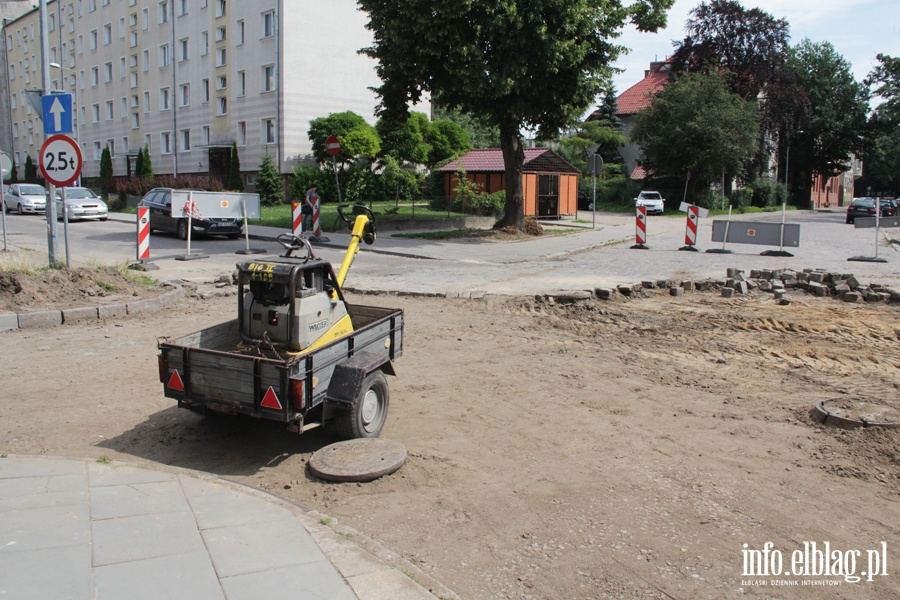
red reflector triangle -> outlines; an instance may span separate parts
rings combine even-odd
[[[281,410],[283,409],[282,405],[279,400],[271,385],[269,387],[262,400],[260,406],[272,409]]]
[[[183,382],[177,370],[174,370],[168,382],[167,386],[171,389],[180,391],[184,391],[184,387]]]

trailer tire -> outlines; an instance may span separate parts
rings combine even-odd
[[[352,405],[335,417],[334,422],[335,430],[338,436],[345,439],[370,438],[378,437],[387,419],[389,403],[389,389],[385,375],[380,370],[370,373],[364,380],[357,398],[353,401]]]
[[[188,235],[188,224],[186,219],[179,219],[177,223],[177,237],[181,240],[186,240]]]

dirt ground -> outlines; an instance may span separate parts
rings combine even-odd
[[[404,308],[406,317],[404,353],[391,384],[390,416],[383,436],[404,443],[411,455],[397,473],[367,484],[331,484],[311,478],[305,466],[313,452],[334,440],[323,430],[296,436],[274,424],[234,419],[208,419],[178,408],[163,396],[155,357],[157,336],[183,334],[232,318],[234,297],[188,298],[164,312],[114,321],[0,333],[0,453],[140,459],[206,471],[284,495],[382,543],[465,598],[900,598],[900,429],[839,430],[818,425],[807,415],[816,402],[837,397],[840,408],[879,405],[879,414],[896,416],[900,407],[900,306],[854,304],[801,296],[788,306],[777,306],[769,295],[724,299],[712,293],[689,293],[677,298],[660,293],[646,298],[558,305],[530,298],[494,298],[485,301],[355,295],[353,302]],[[867,569],[867,551],[885,549],[887,574],[854,583],[843,577],[763,577],[744,574],[746,551],[762,549],[770,541],[790,569],[792,553],[812,541],[848,557],[860,550],[859,563],[837,562],[856,574]]]

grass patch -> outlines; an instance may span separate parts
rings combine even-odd
[[[326,517],[322,517],[319,521],[321,525],[328,526],[331,521],[330,519]]]
[[[439,211],[431,209],[426,201],[405,201],[398,204],[393,201],[380,201],[363,204],[371,209],[375,217],[376,224],[381,222],[414,220],[434,220],[452,217],[463,217],[468,215],[443,210]],[[290,204],[281,204],[274,206],[261,206],[261,219],[248,219],[248,224],[292,230],[292,209]],[[330,232],[344,231],[349,228],[340,218],[337,211],[338,203],[328,202],[320,205],[320,227],[323,231]],[[348,210],[344,214],[352,219],[352,213]]]
[[[103,464],[107,464],[111,463],[111,459],[106,456],[102,456],[98,458],[97,457],[96,462],[99,463]]]

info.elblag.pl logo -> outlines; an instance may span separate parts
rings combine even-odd
[[[743,544],[742,557],[742,577],[764,577],[801,578],[803,579],[749,580],[742,581],[742,585],[839,585],[843,583],[874,582],[879,577],[888,576],[887,555],[887,544],[883,541],[874,549],[862,550],[854,549],[844,550],[833,548],[830,542],[826,541],[820,544],[814,541],[803,542],[803,547],[794,550],[788,554],[784,551],[775,548],[774,542],[766,542],[761,549],[751,549],[748,544]]]

